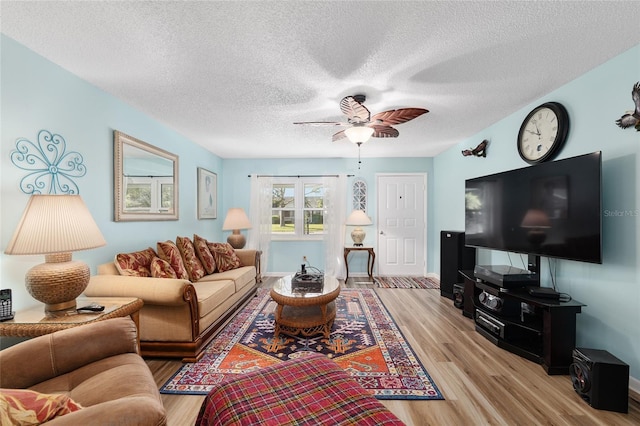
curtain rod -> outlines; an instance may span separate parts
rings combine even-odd
[[[126,175],[125,173],[124,177],[143,177],[154,178],[173,177],[173,175]]]
[[[256,175],[257,178],[264,177],[280,177],[295,178],[310,177],[308,178],[325,177],[339,177],[339,175]],[[352,177],[356,175],[354,175],[345,175],[348,177]],[[249,174],[248,176],[249,178],[253,175]]]

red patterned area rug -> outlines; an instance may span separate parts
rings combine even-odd
[[[276,304],[270,297],[268,289],[260,289],[257,297],[253,298],[223,329],[205,350],[205,354],[198,362],[186,364],[160,388],[160,392],[167,394],[206,394],[225,378],[313,353],[321,353],[333,360],[379,399],[409,399],[432,400],[445,399],[420,362],[379,298],[372,289],[343,289],[336,301],[337,314],[330,337],[293,337],[282,335],[275,341],[274,336],[274,312]]]
[[[395,288],[418,289],[440,289],[439,281],[433,278],[427,277],[409,277],[399,276],[397,277],[375,277],[374,279],[377,286],[381,288]]]

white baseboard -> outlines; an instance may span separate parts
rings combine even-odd
[[[283,277],[288,275],[292,275],[295,273],[290,271],[285,271],[287,272],[271,272],[263,273],[262,276],[265,277],[279,277],[277,278]],[[350,276],[359,276],[359,274],[350,274]],[[362,276],[368,276],[365,272]],[[344,277],[338,277],[338,279],[344,279]]]

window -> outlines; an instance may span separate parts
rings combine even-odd
[[[283,179],[275,181],[272,186],[272,236],[276,239],[314,239],[321,238],[324,233],[324,203],[325,189],[322,184],[312,179],[299,178],[294,180],[288,179]]]
[[[172,178],[162,177],[128,177],[126,181],[125,198],[125,210],[133,212],[166,212],[172,210],[173,190],[173,183]]]
[[[365,182],[360,179],[356,179],[353,184],[353,209],[358,210],[367,211],[367,186]]]

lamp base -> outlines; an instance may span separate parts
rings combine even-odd
[[[351,235],[355,247],[363,246],[363,240],[365,239],[366,235],[362,228],[358,227],[356,227],[356,228],[352,230]]]
[[[76,299],[86,288],[89,282],[90,276],[89,266],[85,262],[71,260],[71,253],[61,253],[57,254],[50,254],[45,256],[45,263],[35,266],[28,271],[25,277],[25,286],[33,298],[45,304],[44,312],[49,312],[73,309],[76,307]]]
[[[244,235],[240,233],[240,230],[236,229],[234,230],[233,230],[231,235],[228,236],[227,241],[234,249],[243,249],[246,243],[246,239]]]

